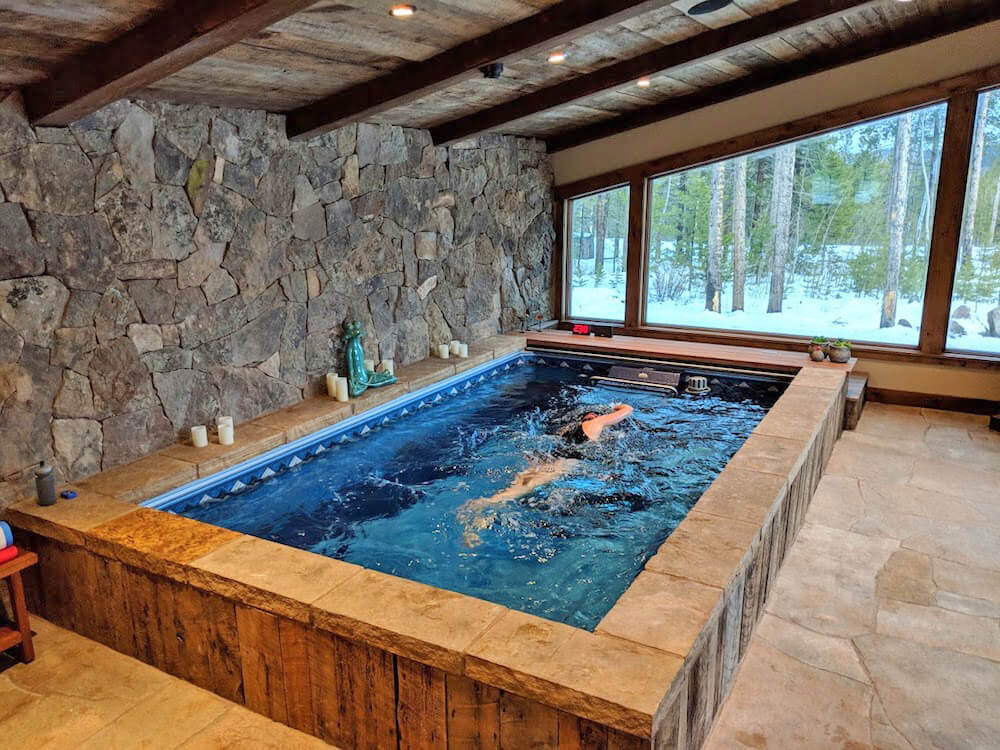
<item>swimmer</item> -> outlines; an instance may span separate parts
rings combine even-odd
[[[633,413],[633,408],[626,404],[617,404],[610,413],[599,415],[592,412],[585,415],[580,422],[563,431],[561,435],[569,445],[556,448],[556,455],[562,453],[566,456],[525,470],[519,473],[509,487],[492,496],[468,501],[457,512],[458,518],[464,525],[463,541],[466,547],[472,548],[480,543],[478,532],[487,529],[497,521],[497,512],[492,509],[531,494],[537,488],[553,482],[569,473],[577,465],[579,452],[569,447],[598,442],[607,427],[621,422]]]

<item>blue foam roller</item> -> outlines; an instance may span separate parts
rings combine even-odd
[[[12,531],[8,523],[0,520],[0,550],[13,545],[13,536]]]

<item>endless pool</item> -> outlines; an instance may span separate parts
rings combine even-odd
[[[472,596],[587,630],[595,628],[785,390],[788,377],[658,364],[655,369],[680,373],[679,394],[625,387],[604,380],[615,362],[567,355],[519,353],[462,374],[145,503],[193,519]],[[490,497],[508,487],[519,473],[532,466],[547,465],[568,450],[576,460],[567,473],[516,500],[471,513],[463,510],[467,501]],[[571,449],[559,432],[587,412],[602,412],[623,401],[636,410],[624,424],[609,429],[599,443]],[[689,374],[706,375],[711,393],[693,396],[682,391]]]

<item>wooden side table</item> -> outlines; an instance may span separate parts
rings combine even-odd
[[[34,660],[35,656],[30,627],[28,611],[26,606],[21,571],[37,563],[38,559],[34,552],[23,552],[15,558],[0,565],[0,579],[5,579],[9,589],[14,619],[13,627],[0,625],[0,651],[4,651],[18,645],[21,647],[22,662],[29,663]]]

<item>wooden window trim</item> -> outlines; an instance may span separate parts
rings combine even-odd
[[[645,239],[649,209],[649,181],[653,178],[814,136],[941,102],[948,102],[934,226],[930,250],[919,346],[860,343],[852,347],[858,357],[873,359],[984,369],[1000,369],[1000,356],[963,351],[945,351],[945,346],[960,228],[964,211],[973,127],[979,93],[1000,85],[1000,64],[947,79],[844,107],[615,170],[556,187],[557,215],[572,200],[626,184],[630,186],[628,256],[625,323],[619,330],[621,334],[793,350],[805,347],[808,337],[645,323],[644,274],[647,258]],[[588,322],[582,318],[569,318],[566,305],[569,276],[565,274],[566,248],[568,217],[558,229],[553,263],[560,268],[559,304],[554,311],[561,323]]]

